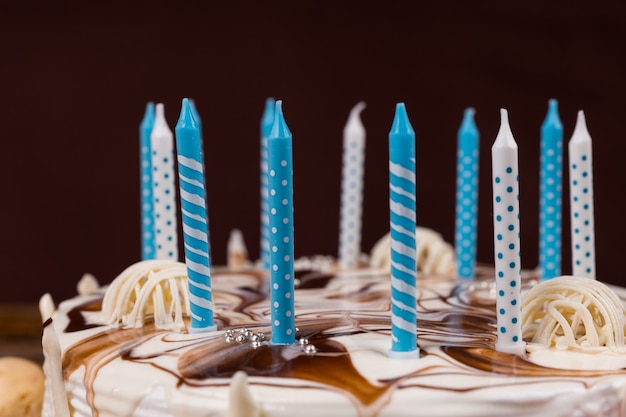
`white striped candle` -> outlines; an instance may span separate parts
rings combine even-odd
[[[265,108],[261,119],[260,130],[260,220],[261,224],[260,237],[260,241],[261,265],[265,271],[269,271],[270,267],[270,230],[268,182],[268,138],[270,134],[274,120],[274,116],[275,102],[273,98],[267,98]]]
[[[592,142],[587,127],[584,112],[579,110],[576,125],[571,139],[568,146],[569,154],[569,162],[571,222],[572,266],[572,275],[596,279],[595,252],[594,213],[593,192],[592,165]]]
[[[359,102],[351,111],[343,132],[343,153],[341,197],[339,249],[339,266],[343,269],[352,269],[357,267],[360,255],[363,190],[363,184],[365,149],[365,140],[366,132],[359,115],[365,107],[365,102]]]
[[[177,218],[176,209],[176,189],[174,161],[174,150],[173,135],[165,119],[163,103],[158,103],[156,109],[154,124],[151,135],[152,161],[152,181],[154,216],[154,227],[156,251],[154,259],[163,259],[178,260]]]
[[[270,221],[270,243],[271,253],[270,282],[271,286],[270,292],[272,331],[271,343],[276,345],[293,344],[295,340],[294,287],[294,246],[293,199],[292,140],[291,133],[285,121],[282,110],[282,101],[278,100],[276,104],[273,126],[268,141],[268,174]]]
[[[520,243],[519,189],[518,156],[518,148],[510,128],[507,111],[501,108],[501,123],[499,131],[491,150],[492,156],[493,213],[494,223],[494,247],[496,279],[496,300],[497,336],[496,351],[519,354],[524,353],[525,345],[522,339],[521,318],[521,266]]]
[[[391,300],[392,346],[389,356],[397,358],[415,358],[420,355],[417,346],[416,321],[416,175],[415,133],[410,123],[404,103],[398,103],[389,137],[390,218],[391,258]]]
[[[154,212],[152,182],[152,165],[151,142],[151,133],[153,128],[155,115],[155,107],[153,102],[147,103],[145,113],[139,128],[140,138],[140,177],[141,201],[142,259],[145,260],[154,259],[156,251],[155,248],[154,225]]]
[[[206,200],[203,149],[202,139],[200,135],[200,127],[194,116],[195,111],[186,97],[182,102],[181,113],[175,129],[176,135],[177,152],[183,233],[185,253],[185,262],[187,269],[190,304],[191,322],[190,332],[200,332],[217,330],[213,320],[213,308],[211,282],[211,268],[209,242],[209,227]]]

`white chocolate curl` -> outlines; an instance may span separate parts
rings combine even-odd
[[[587,278],[570,276],[563,276],[541,282],[527,292],[522,299],[522,326],[524,339],[531,343],[526,346],[529,351],[554,347],[560,350],[571,350],[593,352],[607,349],[621,353],[625,353],[624,338],[625,312],[621,300],[608,286],[598,281]]]
[[[454,249],[449,243],[445,242],[440,234],[430,229],[421,227],[416,227],[416,249],[417,271],[429,274],[455,274]],[[370,266],[383,269],[390,270],[391,266],[390,251],[391,242],[389,232],[374,245],[371,254]]]
[[[154,323],[157,328],[181,332],[186,328],[182,315],[189,315],[189,297],[187,287],[188,283],[186,266],[182,263],[169,260],[147,260],[135,264],[127,268],[111,283],[104,296],[100,321],[106,324],[120,324],[125,327],[142,327],[147,316],[153,315]]]

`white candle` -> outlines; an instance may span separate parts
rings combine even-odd
[[[361,232],[361,223],[364,163],[365,151],[365,140],[366,132],[359,115],[365,107],[365,102],[359,102],[351,111],[343,132],[343,154],[340,221],[339,254],[339,264],[342,269],[349,269],[356,268],[360,254]]]
[[[151,134],[152,162],[153,176],[152,180],[154,209],[154,232],[156,247],[155,259],[165,259],[178,260],[177,226],[176,209],[176,183],[175,179],[173,135],[165,119],[163,103],[158,103],[156,107],[156,111],[153,129]]]
[[[581,109],[578,113],[577,122],[571,139],[568,146],[569,152],[569,167],[571,210],[572,275],[596,279],[595,263],[594,211],[593,198],[592,163],[592,147],[591,138],[587,129],[584,113]]]
[[[492,148],[493,211],[494,225],[494,246],[496,279],[496,293],[497,335],[496,351],[519,354],[524,353],[524,343],[522,339],[521,318],[521,268],[520,245],[519,192],[518,161],[518,149],[508,121],[508,114],[505,109],[501,109],[501,122],[500,129]]]

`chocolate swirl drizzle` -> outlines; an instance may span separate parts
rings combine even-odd
[[[290,387],[325,389],[343,394],[353,403],[360,416],[375,416],[389,402],[394,391],[419,385],[438,390],[461,390],[457,388],[429,384],[425,378],[435,374],[466,375],[469,368],[473,374],[536,377],[595,377],[624,371],[580,371],[549,369],[533,364],[524,357],[495,352],[495,306],[486,304],[484,299],[475,299],[447,277],[421,277],[418,283],[418,342],[423,356],[434,355],[441,357],[446,365],[439,367],[423,367],[394,378],[372,380],[362,375],[354,364],[351,356],[355,350],[369,350],[382,358],[386,353],[370,345],[348,349],[342,342],[342,338],[369,334],[390,338],[390,305],[388,276],[337,277],[325,274],[311,273],[297,277],[300,284],[295,295],[298,338],[306,338],[316,351],[312,356],[299,346],[274,346],[264,343],[254,347],[250,343],[226,342],[222,331],[200,335],[183,335],[155,329],[150,323],[142,328],[115,329],[107,326],[97,329],[84,318],[84,312],[98,310],[98,300],[91,300],[67,312],[69,320],[66,332],[89,331],[89,336],[65,350],[63,360],[65,378],[81,366],[85,367],[84,383],[87,390],[87,401],[95,411],[93,384],[100,369],[116,359],[154,366],[176,377],[179,385],[198,386],[225,385],[235,372],[243,370],[250,376],[252,384],[276,385],[282,377]],[[220,330],[246,328],[269,336],[269,303],[267,279],[258,273],[216,273],[213,278],[216,320]],[[177,357],[177,367],[163,367],[158,360],[164,355]],[[473,391],[494,384],[493,377],[483,386],[472,386]],[[158,347],[146,349],[146,344],[156,342]],[[264,377],[272,377],[270,382],[265,382]]]

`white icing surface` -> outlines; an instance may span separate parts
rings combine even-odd
[[[256,349],[251,342],[225,342],[225,330],[248,327],[256,332],[269,332],[268,299],[256,297],[255,289],[264,287],[264,279],[253,273],[215,273],[212,278],[219,332],[197,335],[151,329],[144,333],[141,329],[116,330],[118,324],[67,332],[68,314],[73,308],[94,300],[97,296],[80,297],[61,303],[53,321],[64,356],[80,350],[81,344],[110,332],[120,339],[119,343],[129,355],[123,358],[118,347],[104,348],[89,359],[89,371],[82,365],[68,375],[65,385],[76,417],[91,417],[91,406],[98,408],[99,417],[184,417],[208,416],[231,417],[363,417],[470,416],[609,417],[626,415],[626,371],[605,364],[607,356],[545,350],[522,356],[495,353],[495,306],[485,304],[481,294],[477,303],[472,293],[455,295],[455,281],[448,278],[424,276],[418,284],[418,343],[423,356],[418,359],[402,360],[389,358],[390,337],[389,324],[389,276],[370,271],[359,276],[353,273],[335,277],[319,288],[314,285],[296,291],[296,324],[318,352],[308,357],[298,345],[282,350],[279,355],[302,359],[291,364],[295,373],[303,364],[332,357],[346,357],[344,353],[327,350],[324,334],[335,335],[327,341],[347,350],[352,371],[335,375],[329,366],[313,366],[311,370],[328,379],[273,375],[257,375],[196,379],[188,374],[194,368],[185,368],[184,363],[202,368],[211,363],[222,363],[241,353],[241,368]],[[576,369],[588,369],[593,372],[561,371],[583,361],[587,362]],[[206,345],[206,354],[189,356]],[[626,298],[626,291],[618,289],[621,302]],[[135,332],[136,336],[123,338],[123,332]],[[301,285],[311,284],[306,277],[300,277]],[[98,312],[84,312],[83,316],[96,316]],[[623,364],[626,356],[614,355]],[[370,399],[363,403],[359,396]]]

